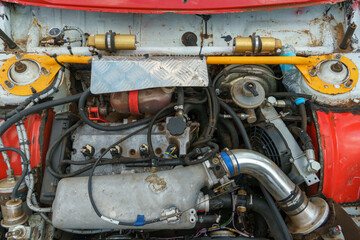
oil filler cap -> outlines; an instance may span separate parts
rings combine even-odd
[[[172,118],[168,118],[167,125],[167,129],[171,135],[175,135],[176,136],[180,135],[184,133],[186,127],[186,123],[183,117],[170,117]]]

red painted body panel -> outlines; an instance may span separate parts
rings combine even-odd
[[[27,118],[24,122],[25,127],[27,131],[29,142],[30,140],[31,167],[35,167],[42,166],[42,162],[45,156],[48,146],[52,124],[53,118],[53,114],[50,112],[46,120],[42,118],[39,114],[32,115]],[[2,135],[2,139],[5,147],[14,147],[20,149],[18,137],[15,125],[13,125]],[[10,161],[11,167],[14,169],[15,175],[19,175],[22,173],[21,162],[19,155],[17,153],[8,151],[8,154],[11,160]],[[7,167],[5,163],[1,154],[0,155],[0,179],[6,178],[6,171]]]
[[[105,0],[101,1],[95,0],[77,0],[79,1],[66,0],[2,0],[5,2],[11,2],[25,5],[29,5],[67,9],[72,9],[90,11],[133,13],[163,13],[167,12],[186,13],[197,13],[204,14],[247,11],[270,10],[281,8],[301,7],[329,3],[333,4],[345,0],[250,0],[223,0],[219,1],[199,0],[127,0]]]
[[[316,111],[316,115],[318,120],[318,135],[321,138],[317,140],[321,145],[319,151],[322,151],[324,164],[323,165],[323,172],[322,193],[324,193],[327,198],[332,198],[339,203],[356,201],[360,199],[360,113],[347,112],[343,113],[328,111]]]

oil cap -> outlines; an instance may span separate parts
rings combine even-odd
[[[168,118],[167,125],[167,129],[171,135],[177,136],[183,134],[185,130],[186,126],[186,123],[184,118],[179,116],[178,117],[174,117]]]

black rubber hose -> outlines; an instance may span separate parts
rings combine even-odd
[[[61,105],[79,100],[82,95],[82,93],[78,94],[67,97],[60,99],[50,101],[39,104],[36,105],[30,108],[24,110],[16,114],[10,118],[1,126],[0,127],[0,136],[2,136],[7,129],[20,120],[24,117],[31,114],[36,113],[44,109],[47,109],[56,106]]]
[[[27,158],[25,154],[20,150],[16,148],[10,147],[3,147],[5,148],[0,148],[0,152],[7,151],[11,151],[15,152],[19,154],[22,160],[23,168],[22,174],[21,174],[19,179],[16,183],[14,187],[10,198],[12,199],[12,200],[16,198],[16,194],[21,184],[24,180],[28,172],[28,165],[29,163]]]
[[[237,115],[235,111],[228,105],[220,100],[218,101],[220,104],[220,105],[233,119],[242,137],[245,144],[246,148],[250,150],[252,149],[250,141],[244,126],[240,119]]]
[[[184,89],[182,87],[178,87],[177,90],[177,102],[178,106],[183,106],[184,104]]]
[[[302,103],[298,105],[302,121],[301,119],[301,127],[306,133],[307,129],[307,115],[306,110],[305,103]]]
[[[291,126],[293,127],[290,127],[290,131],[296,136],[299,137],[300,140],[303,145],[304,150],[313,149],[314,149],[314,147],[312,143],[312,139],[310,137],[307,132],[300,128],[295,126]]]
[[[275,97],[291,97],[298,98],[300,97],[305,98],[311,100],[313,99],[313,96],[312,95],[304,94],[295,93],[285,92],[272,92],[274,93],[270,93],[266,94],[266,97],[272,96]]]
[[[265,200],[253,197],[252,202],[252,204],[248,204],[247,207],[251,210],[258,213],[259,214],[264,218],[274,239],[280,239],[287,240],[292,239],[291,235],[290,235],[286,226],[285,224],[285,230],[279,225],[277,220],[277,216],[274,215],[272,211],[269,211],[269,207],[270,207]]]
[[[266,212],[270,214],[274,219],[275,221],[271,221],[270,224],[272,224],[275,222],[277,222],[279,225],[280,229],[279,231],[275,231],[279,234],[284,235],[283,237],[279,238],[274,238],[277,239],[292,240],[292,237],[285,223],[285,222],[276,206],[276,205],[273,199],[266,189],[260,183],[260,187],[263,193],[268,204],[268,205],[266,208]],[[269,223],[268,221],[269,229],[270,227]],[[270,208],[270,211],[267,210]],[[265,219],[266,220],[265,216],[263,215]],[[261,215],[261,212],[257,212],[260,213]],[[264,210],[263,208],[262,212]]]
[[[225,126],[229,133],[231,137],[232,144],[232,148],[234,149],[238,149],[240,146],[239,140],[239,136],[238,135],[235,127],[232,121],[228,120],[229,119],[224,119],[220,118],[220,122]]]
[[[152,117],[142,119],[135,122],[131,122],[131,123],[114,126],[111,126],[101,125],[91,121],[86,114],[84,108],[85,110],[86,101],[87,97],[91,94],[89,89],[88,89],[80,96],[79,101],[78,108],[81,119],[87,124],[92,127],[99,130],[106,131],[119,131],[127,129],[149,123],[151,121]]]

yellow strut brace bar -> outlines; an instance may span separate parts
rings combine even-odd
[[[312,65],[316,63],[316,60],[307,58],[306,57],[286,56],[210,56],[205,60],[207,60],[207,64],[282,64],[305,65]]]

